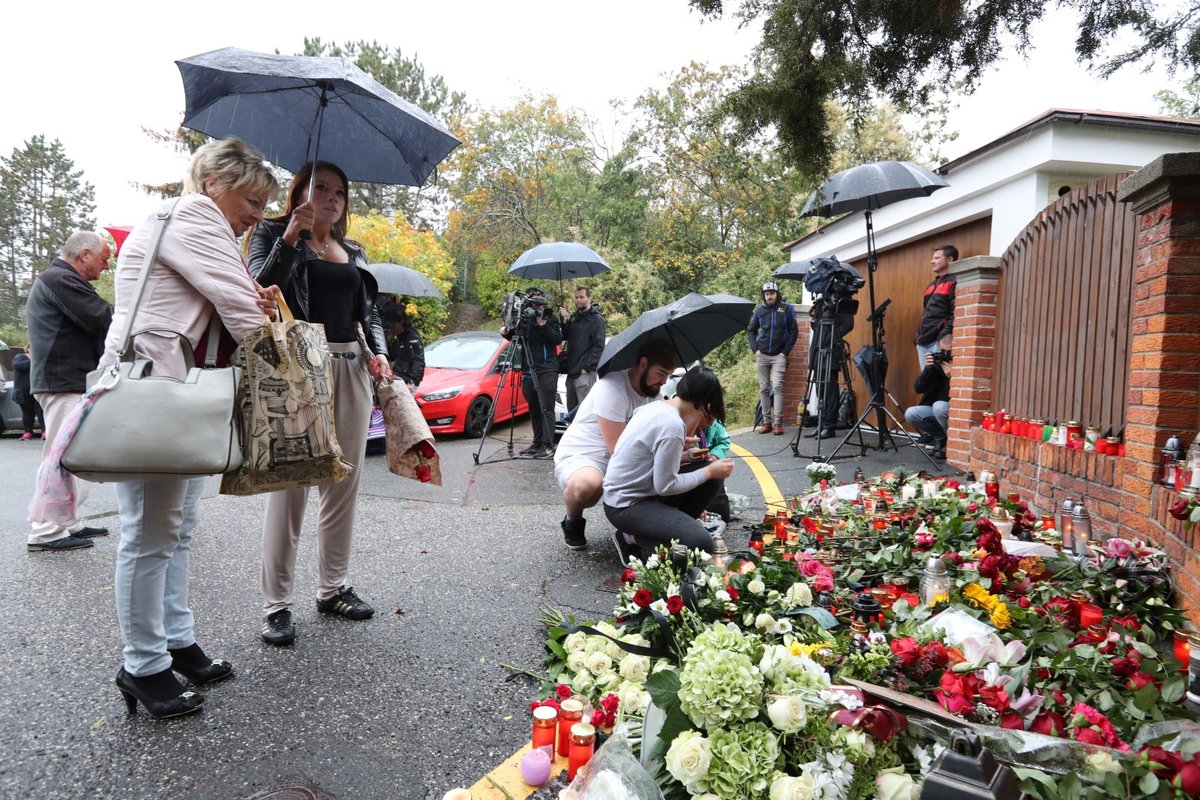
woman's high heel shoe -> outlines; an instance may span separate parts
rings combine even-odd
[[[219,659],[210,659],[198,645],[194,643],[188,647],[167,650],[172,657],[171,669],[181,674],[195,684],[212,683],[232,677],[234,673],[232,665],[227,661]]]
[[[205,700],[204,695],[190,691],[184,691],[182,686],[169,669],[147,676],[137,677],[130,674],[122,667],[118,673],[115,682],[125,701],[129,713],[135,713],[139,701],[151,716],[159,719],[182,716],[200,711]]]

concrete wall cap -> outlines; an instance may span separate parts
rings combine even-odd
[[[1165,154],[1156,158],[1144,167],[1121,182],[1118,188],[1118,199],[1124,202],[1138,203],[1139,199],[1159,193],[1161,182],[1182,179],[1194,182],[1200,177],[1200,152],[1181,152]]]

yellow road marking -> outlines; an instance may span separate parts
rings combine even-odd
[[[752,472],[762,491],[766,507],[770,510],[787,510],[786,501],[769,471],[761,461],[749,451],[736,444],[731,444],[730,448],[732,452],[741,458]]]

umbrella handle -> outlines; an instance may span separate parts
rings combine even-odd
[[[327,81],[321,81],[321,94],[318,107],[316,123],[316,139],[311,162],[313,166],[310,173],[308,192],[308,200],[312,202],[315,186],[315,178],[317,159],[323,122],[324,111],[328,103],[327,94],[331,84]],[[312,231],[308,229],[302,229],[299,235],[302,240],[312,240]]]

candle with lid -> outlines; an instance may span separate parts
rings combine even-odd
[[[556,740],[556,733],[558,718],[558,710],[551,706],[538,706],[533,712],[531,747],[535,749],[545,745],[554,745]]]
[[[557,754],[565,758],[569,755],[570,735],[571,727],[582,720],[584,704],[578,699],[573,697],[565,700],[561,703],[558,715],[558,731]]]
[[[1069,552],[1073,552],[1074,544],[1072,526],[1072,514],[1074,507],[1074,502],[1072,498],[1068,498],[1063,501],[1056,518],[1056,527],[1061,537],[1061,543],[1062,549]]]
[[[1089,541],[1092,533],[1090,516],[1082,503],[1076,503],[1071,515],[1072,525],[1072,536],[1076,555],[1091,555]]]
[[[568,760],[568,780],[573,781],[579,769],[588,763],[594,752],[595,742],[595,728],[587,723],[577,723],[571,726]]]
[[[1175,631],[1173,639],[1174,658],[1179,661],[1183,670],[1188,670],[1190,661],[1190,641],[1191,637],[1187,631]]]
[[[943,558],[939,555],[930,555],[921,577],[920,586],[920,601],[926,605],[932,605],[938,596],[950,594],[951,579],[947,572]]]

